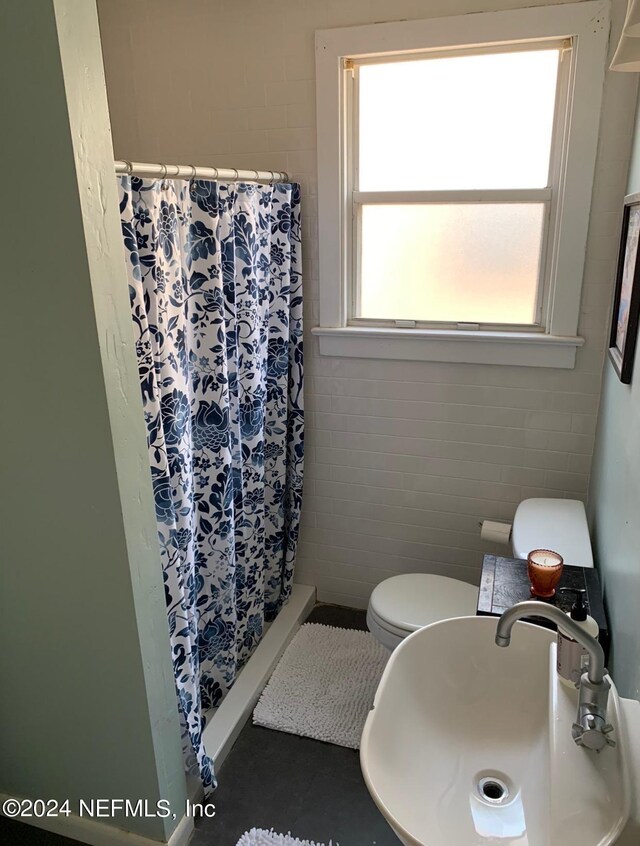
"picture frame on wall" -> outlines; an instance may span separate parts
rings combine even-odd
[[[620,245],[617,268],[614,298],[609,341],[609,357],[621,382],[627,384],[631,383],[640,312],[640,192],[625,197]]]

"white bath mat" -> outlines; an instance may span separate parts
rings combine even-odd
[[[282,656],[254,711],[253,723],[273,729],[304,736],[355,749],[359,748],[361,734],[382,673],[390,654],[369,632],[339,628],[320,624],[308,623],[302,626]]]
[[[236,846],[322,846],[322,844],[318,844],[313,841],[305,840],[301,840],[290,835],[284,835],[276,833],[272,830],[257,829],[253,828],[242,835]],[[333,846],[330,841],[329,846]]]

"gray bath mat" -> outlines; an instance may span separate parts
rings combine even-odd
[[[253,718],[255,724],[281,731],[304,736],[354,749],[359,748],[361,734],[381,676],[390,654],[369,632],[332,627],[320,624],[309,623],[302,626],[282,656],[254,711]]]
[[[257,829],[253,828],[242,835],[236,846],[322,846],[322,844],[318,844],[313,841],[306,840],[302,840],[292,837],[290,834],[284,835],[276,833],[272,830]],[[329,846],[333,846],[330,841]]]

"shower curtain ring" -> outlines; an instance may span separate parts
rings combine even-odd
[[[169,183],[167,179],[168,171],[168,167],[165,163],[160,163],[160,167],[162,168],[161,179],[161,190],[168,190],[169,186]]]
[[[196,176],[197,170],[195,166],[191,164],[191,165],[188,166],[191,168],[191,172],[190,179],[193,180],[194,180]]]
[[[125,164],[126,170],[127,175],[131,175],[133,171],[133,165],[131,161],[127,160],[123,160]]]
[[[217,167],[213,167],[215,168],[212,168],[214,172],[214,176],[213,179],[216,180],[219,178],[219,172]]]
[[[255,173],[255,181],[258,182],[259,180],[259,171],[257,170],[252,171]]]
[[[234,171],[234,175],[233,180],[234,182],[238,180],[239,172],[238,170],[234,168],[233,171]]]

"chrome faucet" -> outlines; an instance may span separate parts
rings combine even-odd
[[[533,616],[543,617],[562,627],[570,636],[583,645],[589,656],[589,664],[583,671],[579,684],[579,701],[577,718],[572,727],[572,735],[576,744],[598,752],[607,745],[614,746],[615,742],[609,735],[613,730],[613,726],[607,723],[607,705],[610,683],[605,676],[604,653],[598,641],[586,632],[557,607],[537,601],[526,601],[515,604],[505,611],[498,621],[495,639],[497,646],[509,647],[514,622],[524,617]]]

